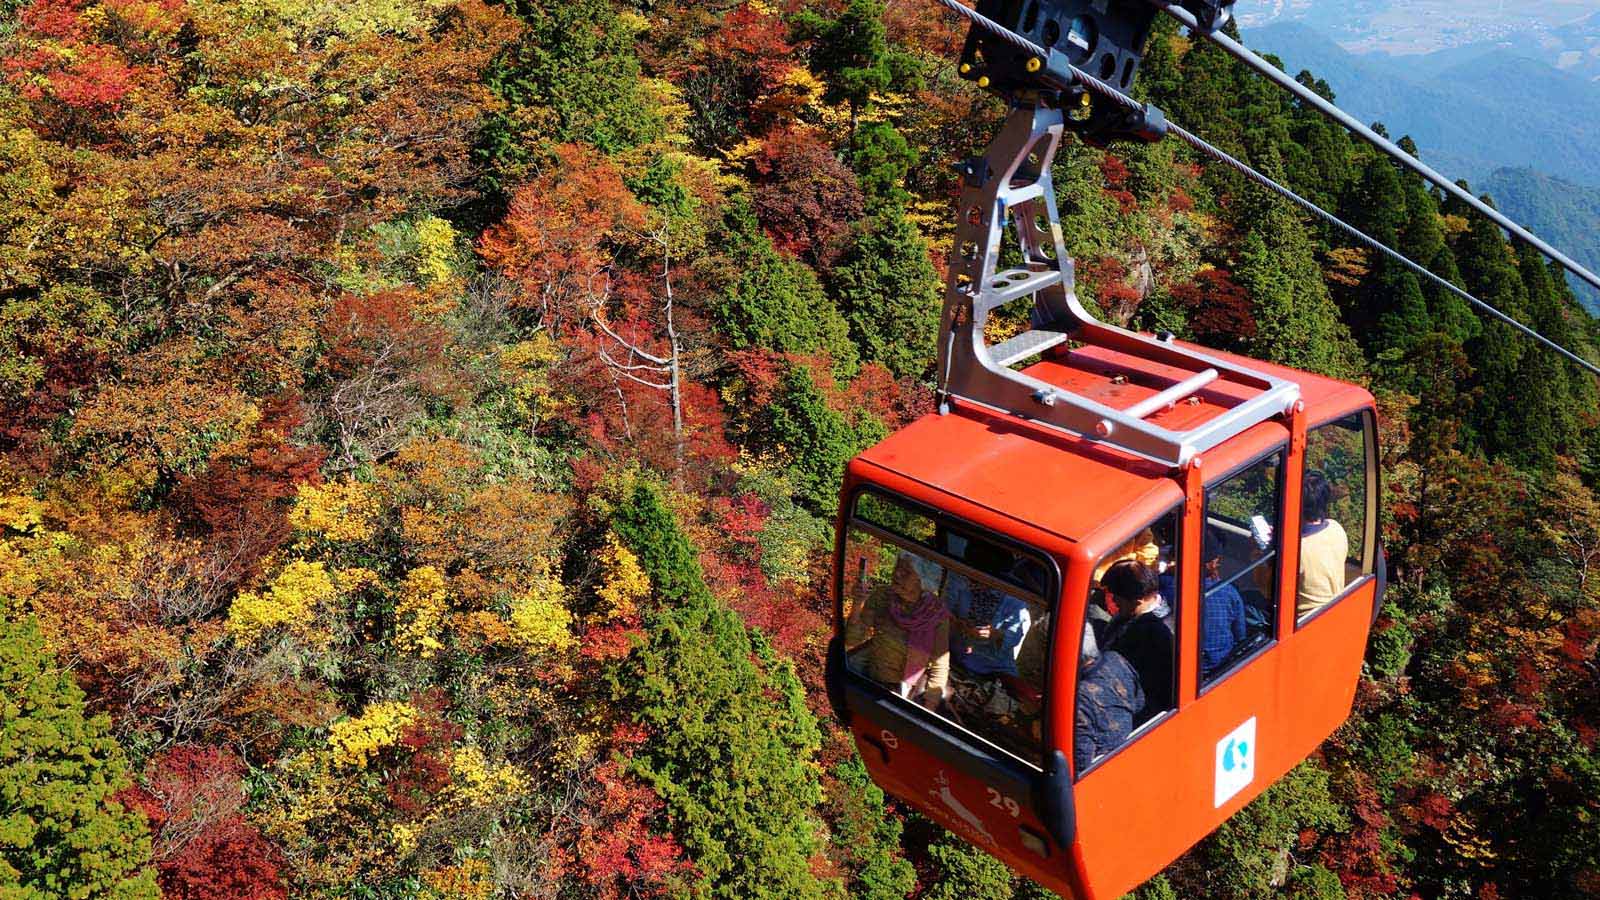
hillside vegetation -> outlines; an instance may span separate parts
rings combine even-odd
[[[1310,27],[1297,23],[1282,23],[1247,30],[1246,37],[1254,48],[1280,56],[1290,72],[1312,69],[1339,93],[1342,107],[1363,122],[1383,121],[1413,136],[1434,167],[1454,177],[1484,179],[1497,167],[1526,167],[1584,185],[1600,186],[1600,158],[1591,151],[1600,137],[1600,91],[1591,79],[1535,58],[1540,52],[1535,34],[1511,35],[1507,46],[1488,42],[1416,56],[1351,53]]]
[[[1562,179],[1543,175],[1526,167],[1496,169],[1483,185],[1501,210],[1593,271],[1600,265],[1600,189],[1581,186]],[[1579,300],[1590,314],[1600,314],[1600,291],[1569,275]]]
[[[510,0],[30,0],[0,4],[0,805],[0,898],[239,898],[1042,898],[1040,890],[898,807],[872,786],[821,694],[832,514],[844,461],[931,406],[930,380],[957,162],[977,151],[1003,118],[1002,105],[954,77],[960,30],[913,0]],[[1600,426],[1595,381],[1397,268],[1346,244],[1174,142],[1105,151],[1069,141],[1055,178],[1082,296],[1112,319],[1363,382],[1382,399],[1384,529],[1393,577],[1352,718],[1318,753],[1145,888],[1142,898],[1600,897],[1600,576]],[[1142,89],[1174,117],[1592,359],[1597,335],[1551,267],[1205,47],[1164,29],[1154,37]]]

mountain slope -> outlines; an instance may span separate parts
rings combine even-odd
[[[1500,209],[1568,253],[1592,270],[1600,266],[1600,189],[1584,187],[1525,168],[1504,168],[1494,171],[1481,188],[1493,197]],[[1591,313],[1600,313],[1600,293],[1584,285],[1575,289],[1580,299]]]
[[[1332,86],[1342,107],[1364,121],[1382,121],[1394,135],[1409,134],[1416,140],[1426,160],[1448,174],[1477,182],[1500,167],[1528,167],[1582,184],[1600,186],[1600,121],[1600,90],[1578,77],[1499,48],[1452,54],[1442,60],[1352,54],[1314,30],[1298,23],[1283,23],[1250,30],[1246,36],[1254,46],[1281,57],[1291,73],[1310,68]]]

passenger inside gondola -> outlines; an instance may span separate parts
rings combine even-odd
[[[870,678],[933,710],[941,704],[948,677],[950,620],[944,605],[935,592],[926,588],[913,554],[904,551],[897,555],[889,582],[866,591],[865,601],[856,603],[846,626],[846,648],[853,665]]]
[[[1075,706],[1073,755],[1075,771],[1080,774],[1097,760],[1120,746],[1130,735],[1145,705],[1145,698],[1138,673],[1126,658],[1114,650],[1099,651],[1092,628],[1086,623],[1082,640],[1077,698]]]
[[[1340,523],[1328,514],[1333,493],[1326,478],[1321,471],[1309,470],[1304,477],[1302,493],[1302,523],[1296,613],[1303,617],[1321,608],[1343,592],[1346,581],[1346,562],[1349,551],[1348,535]]]
[[[1113,565],[1106,573],[1102,582],[1118,609],[1116,617],[1108,627],[1102,645],[1126,657],[1138,673],[1145,698],[1144,707],[1136,718],[1135,727],[1172,708],[1175,691],[1175,623],[1172,606],[1160,595],[1158,578],[1154,569],[1139,562],[1124,560]]]
[[[1266,625],[1265,616],[1250,616],[1247,611],[1257,608],[1246,603],[1240,591],[1234,584],[1222,581],[1223,548],[1227,545],[1225,532],[1214,526],[1207,526],[1203,547],[1201,635],[1200,657],[1202,678],[1209,679],[1223,669],[1236,649],[1245,644],[1251,624],[1264,629]],[[1176,568],[1160,574],[1161,595],[1170,605],[1176,602],[1178,581]]]
[[[958,572],[950,572],[945,581],[944,600],[952,618],[952,667],[948,702],[951,715],[979,731],[989,733],[1007,747],[1032,738],[1039,709],[1038,694],[1020,680],[1017,661],[1022,644],[1034,625],[1033,613],[1024,601],[1002,588],[975,581]],[[1008,581],[1016,581],[1018,562],[1010,552],[984,541],[960,541],[963,560],[977,570]]]

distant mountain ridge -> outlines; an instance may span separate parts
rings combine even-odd
[[[1283,22],[1247,30],[1244,37],[1251,46],[1282,58],[1289,72],[1309,69],[1332,86],[1342,107],[1364,121],[1382,121],[1395,136],[1411,134],[1426,160],[1448,174],[1477,183],[1499,168],[1532,168],[1578,184],[1600,187],[1600,88],[1581,77],[1497,46],[1474,45],[1422,56],[1354,55],[1317,31],[1297,22]]]

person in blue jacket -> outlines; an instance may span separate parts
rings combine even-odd
[[[1247,638],[1247,606],[1239,590],[1232,584],[1221,584],[1220,574],[1225,537],[1215,526],[1206,529],[1205,551],[1209,558],[1204,561],[1202,574],[1201,633],[1200,655],[1202,681],[1207,680],[1217,673],[1233,651]],[[1170,606],[1176,607],[1176,570],[1170,570],[1160,575],[1160,591],[1163,598]]]
[[[1080,669],[1075,709],[1073,755],[1075,772],[1081,773],[1097,759],[1118,748],[1132,732],[1135,720],[1146,703],[1139,676],[1127,659],[1115,651],[1099,652],[1092,628],[1086,624],[1080,655]]]

